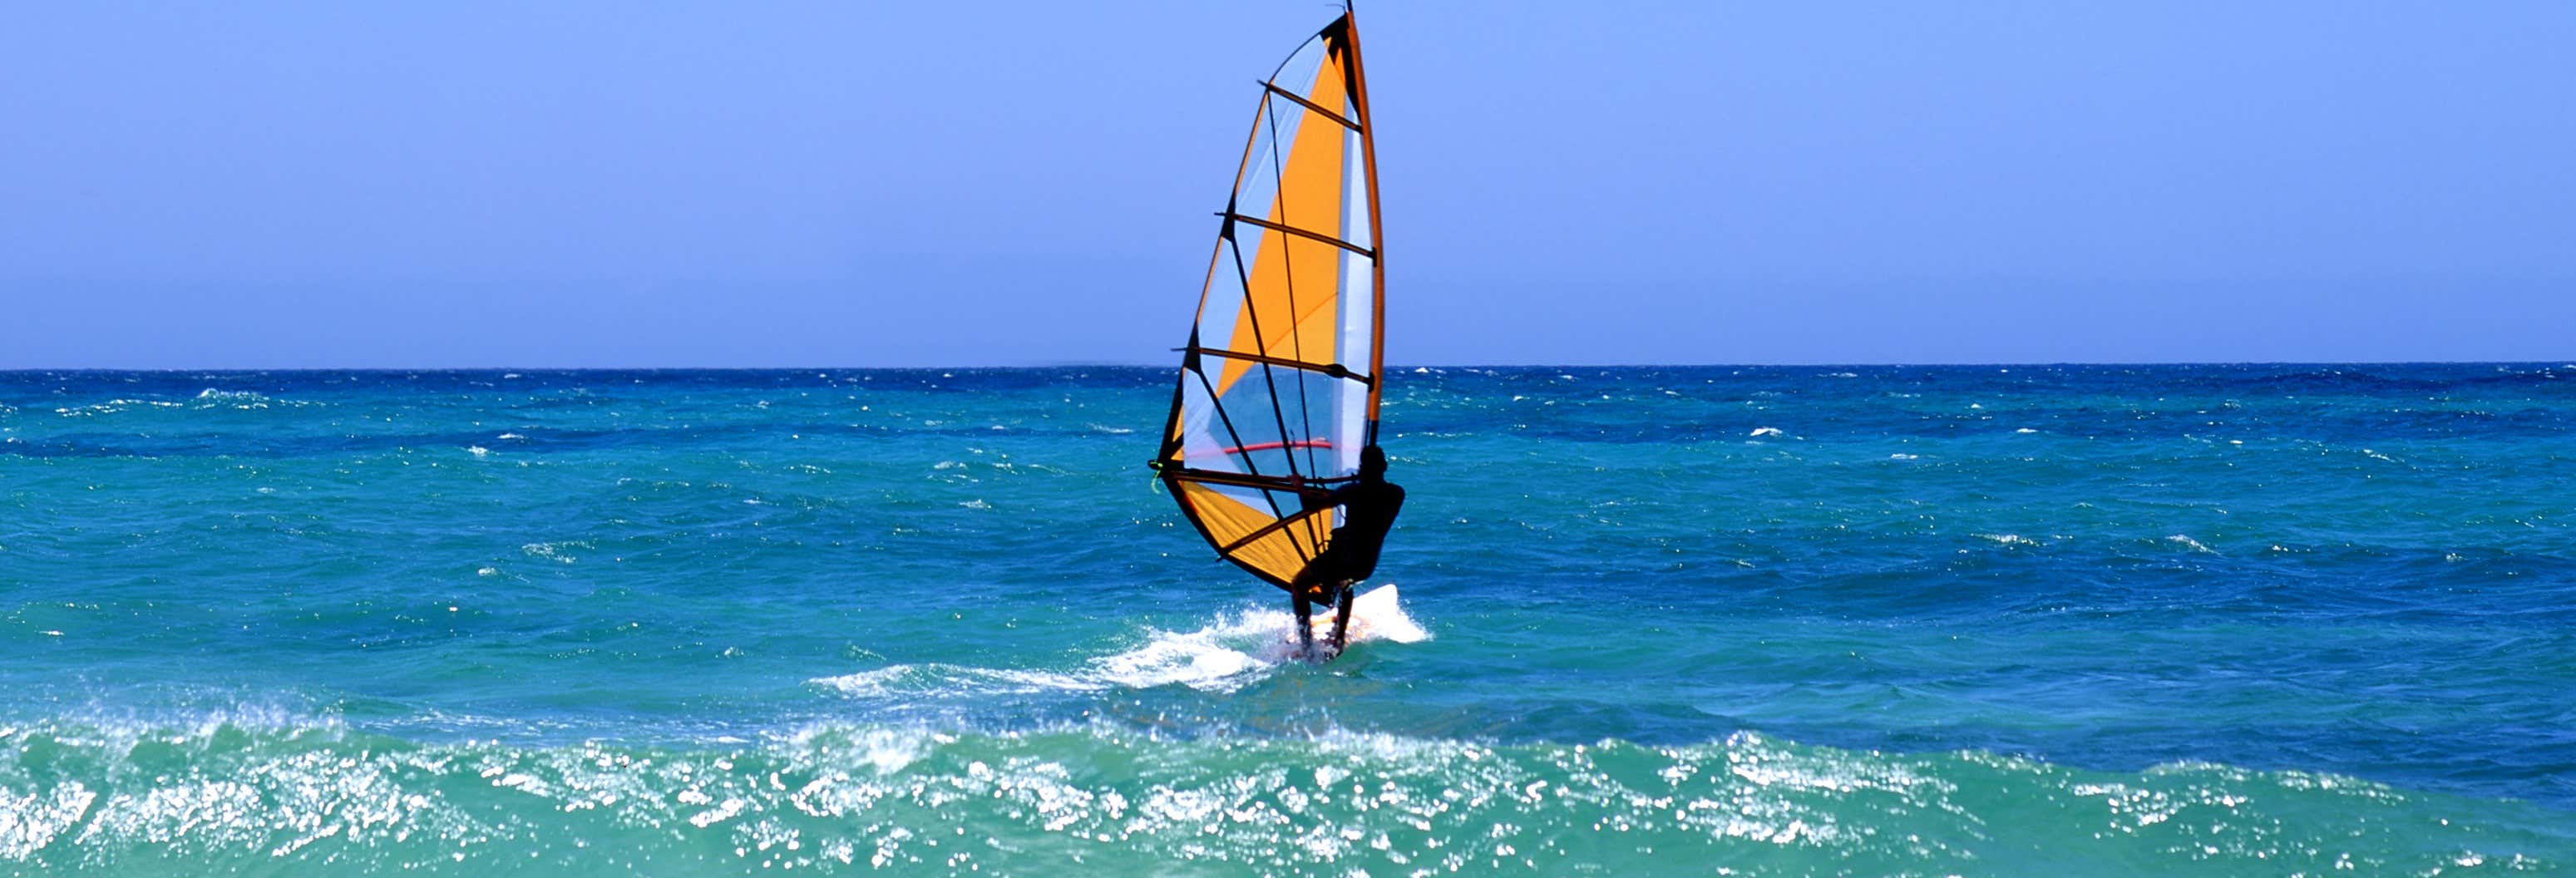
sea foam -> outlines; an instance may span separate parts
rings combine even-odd
[[[1657,874],[1673,862],[1743,862],[1750,874],[2052,873],[2107,862],[2142,872],[2328,872],[2349,861],[2415,875],[2474,860],[2508,871],[2549,871],[2567,862],[2572,844],[2540,808],[2415,794],[2347,777],[2174,762],[2131,772],[2091,771],[1972,751],[1913,755],[1817,747],[1747,732],[1695,744],[1497,742],[1336,730],[1276,738],[1219,734],[1174,738],[1099,723],[991,732],[825,721],[751,740],[656,746],[609,743],[419,742],[336,728],[224,723],[139,729],[144,745],[104,741],[98,727],[58,722],[0,731],[0,755],[46,754],[0,761],[0,865],[20,872],[384,874],[648,873],[729,874],[1044,872],[1074,862],[1100,874],[1216,873],[1339,874]]]
[[[942,663],[898,664],[856,673],[815,679],[808,682],[857,698],[951,698],[990,695],[1096,692],[1116,688],[1138,689],[1177,685],[1208,692],[1235,692],[1296,659],[1293,615],[1278,609],[1250,609],[1224,614],[1189,632],[1148,629],[1142,645],[1086,659],[1081,666],[1068,669],[994,668]],[[1392,602],[1390,593],[1381,605],[1370,607],[1364,626],[1355,625],[1353,643],[1414,643],[1429,639],[1429,632]]]

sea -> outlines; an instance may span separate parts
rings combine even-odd
[[[2576,364],[2531,364],[1827,367],[1401,367],[1385,375],[1382,441],[1410,498],[1377,571],[1422,637],[1364,639],[1330,664],[1292,659],[1284,594],[1217,559],[1148,473],[1174,376],[1151,368],[705,371],[0,372],[0,875],[1272,875],[2127,876],[2576,874]]]

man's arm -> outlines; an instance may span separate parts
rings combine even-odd
[[[1347,504],[1356,485],[1346,485],[1331,491],[1301,491],[1299,496],[1302,511],[1309,513]]]

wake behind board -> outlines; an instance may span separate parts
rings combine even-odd
[[[1347,641],[1351,644],[1380,640],[1398,643],[1413,643],[1428,639],[1428,632],[1406,614],[1400,606],[1397,587],[1389,583],[1352,597],[1352,611]],[[1312,620],[1314,637],[1319,644],[1330,638],[1333,622],[1333,611],[1319,607]],[[1293,622],[1287,637],[1294,640]]]

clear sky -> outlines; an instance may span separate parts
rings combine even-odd
[[[1182,338],[1255,96],[1253,82],[1339,8],[1322,2],[1009,3],[565,3],[24,3],[0,15],[0,368],[947,365],[1165,361]],[[1769,363],[2576,359],[2576,3],[2467,3],[1511,3],[1374,0],[1358,10],[1378,123],[1389,279],[1389,360],[1400,363]]]

